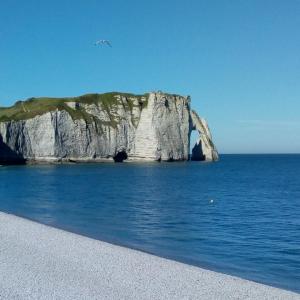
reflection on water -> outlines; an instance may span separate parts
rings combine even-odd
[[[300,271],[300,156],[295,155],[283,156],[223,156],[220,162],[213,164],[199,163],[98,164],[0,167],[0,209],[54,226],[96,238],[136,248],[156,254],[265,283],[299,291]]]

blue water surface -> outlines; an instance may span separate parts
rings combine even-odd
[[[0,168],[0,210],[88,236],[94,238],[127,246],[165,257],[268,284],[300,292],[300,155],[223,155],[218,163],[185,162],[177,163],[130,163],[116,164],[112,163],[92,164],[11,166]]]

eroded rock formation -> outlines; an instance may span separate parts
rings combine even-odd
[[[199,134],[199,139],[193,149],[192,160],[218,160],[218,155],[206,122],[190,109],[190,98],[158,92],[154,92],[143,95],[135,95],[120,93],[94,94],[73,98],[40,99],[32,98],[26,101],[20,101],[11,108],[0,108],[0,163],[9,163],[25,161],[95,161],[110,160],[121,161],[126,160],[176,161],[189,159],[190,134],[192,130],[197,130]]]
[[[197,113],[193,110],[192,110],[190,114],[191,115],[192,123],[192,128],[193,130],[197,130],[199,134],[199,137],[195,145],[192,150],[191,160],[203,160],[214,161],[218,160],[218,153],[214,144],[212,140],[212,136],[209,128],[207,123],[205,119],[199,117]]]

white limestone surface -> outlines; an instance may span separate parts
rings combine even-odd
[[[111,299],[226,299],[300,299],[300,295],[298,294],[264,285],[161,258],[141,252],[91,239],[43,225],[0,212],[0,299]]]
[[[199,138],[203,139],[203,147],[198,147],[195,153],[205,160],[217,160],[217,151],[212,141],[208,126],[199,116],[190,110],[190,98],[177,95],[173,95],[160,92],[152,92],[142,98],[116,95],[112,104],[108,107],[102,102],[92,103],[64,102],[69,109],[50,109],[44,114],[32,116],[29,118],[0,121],[0,162],[8,163],[14,163],[18,160],[52,161],[57,160],[63,161],[70,159],[77,161],[88,160],[99,160],[116,157],[121,153],[130,160],[160,161],[180,161],[189,159],[190,134],[195,128],[199,133]],[[71,110],[74,114],[77,109],[82,118],[72,117]]]

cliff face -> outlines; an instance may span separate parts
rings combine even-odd
[[[196,129],[199,133],[199,139],[193,150],[192,160],[217,160],[218,156],[212,140],[210,132],[206,122],[190,109],[190,98],[157,92],[138,96],[134,95],[117,93],[87,95],[75,98],[47,99],[31,99],[24,102],[19,102],[13,107],[0,109],[0,163],[14,163],[28,161],[93,161],[110,160],[121,161],[125,159],[132,160],[170,161],[175,160],[189,160],[190,132]]]

